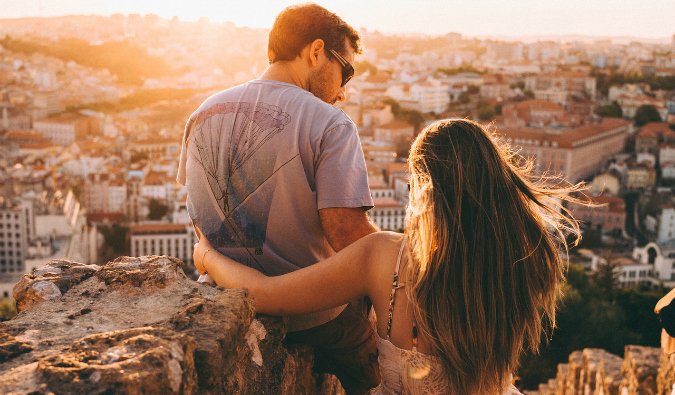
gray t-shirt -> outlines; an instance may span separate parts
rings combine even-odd
[[[177,182],[187,186],[188,195],[187,204],[190,217],[217,250],[229,257],[271,276],[287,273],[323,260],[334,254],[323,231],[317,209],[333,207],[372,207],[373,203],[368,189],[366,165],[355,125],[344,112],[322,101],[309,92],[290,84],[269,80],[255,80],[219,93],[207,99],[188,121],[184,135]],[[320,325],[336,317],[343,308],[337,308],[328,311],[291,317],[287,330],[296,331]]]

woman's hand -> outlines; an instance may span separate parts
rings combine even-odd
[[[199,242],[194,245],[193,257],[193,261],[195,266],[197,270],[200,274],[207,274],[207,270],[204,264],[204,259],[207,253],[213,249],[212,245],[208,241],[206,237],[203,236],[199,238]]]

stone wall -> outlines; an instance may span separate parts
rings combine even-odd
[[[343,390],[334,376],[312,374],[313,358],[309,347],[284,345],[285,326],[281,318],[254,315],[254,299],[243,289],[230,289],[194,282],[184,275],[181,261],[165,256],[123,257],[100,267],[67,261],[54,261],[30,275],[24,275],[13,291],[19,314],[11,320],[0,324],[0,394],[51,394],[342,394]]]
[[[570,355],[568,363],[559,364],[556,378],[539,385],[538,391],[526,391],[525,395],[670,395],[675,378],[675,359],[661,354],[661,348],[636,346],[630,345],[625,347],[623,359],[602,349],[586,349],[574,352]]]

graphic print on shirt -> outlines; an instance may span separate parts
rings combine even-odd
[[[255,254],[261,254],[266,235],[267,224],[276,181],[272,177],[285,163],[275,168],[279,146],[270,142],[291,120],[291,116],[277,107],[263,103],[230,102],[217,104],[199,114],[193,125],[193,139],[190,151],[202,168],[220,213],[208,213],[209,208],[214,206],[203,200],[203,194],[191,194],[192,219],[198,221],[209,241],[215,248],[233,248],[242,247],[254,250]]]

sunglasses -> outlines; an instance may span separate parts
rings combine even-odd
[[[350,80],[354,75],[354,68],[350,63],[334,50],[330,49],[329,51],[337,60],[340,64],[342,68],[342,80],[341,87],[345,86]]]

